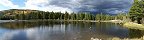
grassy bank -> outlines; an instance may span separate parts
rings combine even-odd
[[[122,21],[120,20],[109,20],[101,21],[89,20],[59,20],[62,21],[78,21],[89,22],[107,22],[118,23],[122,23]]]
[[[144,30],[144,25],[135,23],[133,22],[125,22],[127,23],[123,23],[123,26],[128,28],[135,29]]]
[[[144,40],[144,36],[143,36],[139,38],[123,38],[123,39],[116,37],[104,39],[107,40]],[[91,38],[91,40],[105,40],[103,39],[95,38]]]

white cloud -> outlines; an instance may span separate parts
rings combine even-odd
[[[71,12],[73,11],[68,8],[59,7],[54,5],[49,5],[51,6],[48,6],[42,9],[43,11],[47,10],[45,11],[51,11],[60,12],[60,11],[64,13],[65,11],[70,12]]]
[[[12,8],[18,8],[19,6],[18,5],[14,5],[10,0],[0,0],[0,5],[1,5]]]
[[[38,9],[40,5],[41,7],[42,5],[47,3],[47,0],[27,0],[25,3],[25,8],[32,9]]]
[[[13,4],[10,0],[0,0],[0,5],[7,7],[9,8],[7,9],[32,9],[36,10],[49,11],[60,12],[60,11],[64,13],[65,11],[69,12],[73,12],[72,11],[71,9],[58,6],[53,5],[49,5],[49,3],[53,0],[28,0],[25,2],[25,6],[23,7],[19,7],[19,5],[17,5]],[[48,6],[45,6],[46,5]]]
[[[48,11],[61,12],[59,11],[63,12],[68,11],[68,12],[72,12],[69,8],[65,8],[53,5],[48,5],[51,0],[28,0],[25,2],[25,6],[24,9],[30,9],[39,10]],[[48,6],[45,6],[46,5]]]
[[[11,7],[9,9],[15,8],[16,9],[31,9],[38,10],[49,11],[60,12],[58,11],[65,12],[65,11],[72,12],[98,12],[96,13],[101,12],[105,12],[106,11],[106,13],[108,13],[112,11],[112,12],[115,11],[114,13],[118,12],[114,10],[111,10],[111,8],[116,8],[116,10],[125,11],[123,12],[127,11],[128,11],[128,10],[130,7],[132,3],[132,0],[26,0],[24,3],[26,4],[22,7],[17,6],[19,5],[15,5],[9,0],[0,0],[0,5],[3,5],[7,7]],[[108,10],[104,10],[107,9],[108,9]],[[122,10],[123,9],[124,9],[126,10]]]

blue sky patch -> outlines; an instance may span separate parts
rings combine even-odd
[[[15,5],[19,5],[17,6],[24,7],[25,5],[25,3],[23,3],[27,1],[25,0],[9,0]]]

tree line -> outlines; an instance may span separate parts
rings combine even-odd
[[[19,14],[11,15],[13,16],[8,15],[4,15],[0,17],[1,20],[30,20],[43,19],[47,19],[60,20],[96,20],[100,21],[109,20],[115,20],[116,19],[123,20],[123,18],[125,15],[125,13],[120,13],[117,15],[112,15],[100,13],[95,15],[94,14],[83,12],[85,13],[73,13],[75,12],[71,13],[65,12],[66,13],[56,12],[46,12],[42,11],[38,11],[36,12],[32,12],[25,14],[24,12]]]

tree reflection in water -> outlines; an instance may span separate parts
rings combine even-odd
[[[126,38],[139,38],[143,36],[144,35],[143,31],[139,30],[130,29],[124,28],[122,26],[112,23],[91,22],[81,22],[83,21],[78,22],[64,21],[54,21],[38,20],[35,20],[31,21],[20,21],[12,22],[0,23],[0,27],[2,27],[6,29],[10,29],[11,32],[0,32],[2,33],[8,36],[10,36],[6,34],[8,34],[15,35],[12,37],[18,37],[25,38],[25,35],[27,39],[35,39],[32,37],[40,37],[40,39],[38,40],[45,39],[51,39],[51,40],[55,39],[58,40],[56,39],[63,40],[90,40],[92,37],[95,38],[105,39],[113,37]],[[21,34],[19,35],[18,35],[14,36],[16,35],[12,34],[16,32],[17,34]],[[21,30],[16,30],[19,29]],[[23,34],[25,33],[26,35]],[[24,37],[21,37],[22,36]]]
[[[144,31],[136,29],[129,29],[129,38],[140,38],[144,36]]]

